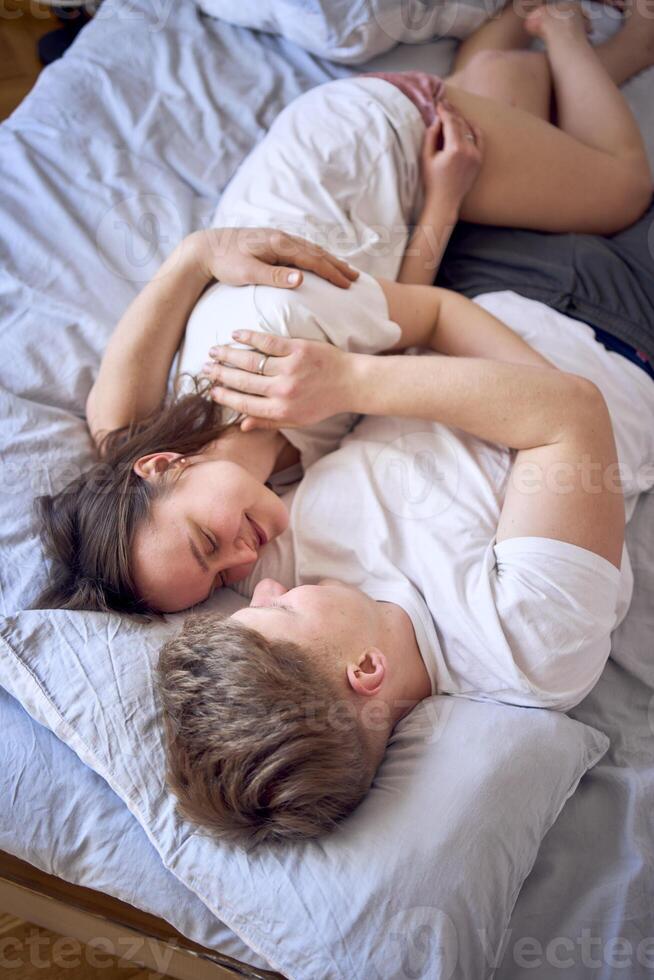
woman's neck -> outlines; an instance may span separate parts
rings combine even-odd
[[[273,473],[278,472],[299,461],[299,453],[278,430],[257,430],[250,432],[244,432],[235,424],[226,430],[206,448],[205,452],[212,457],[237,463],[262,482],[266,482]]]

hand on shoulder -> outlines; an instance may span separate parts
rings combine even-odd
[[[267,285],[294,289],[302,283],[302,270],[310,271],[340,288],[347,289],[360,274],[346,262],[334,256],[319,246],[286,232],[268,228],[212,228],[192,233],[186,240],[208,278],[238,286],[248,284]]]

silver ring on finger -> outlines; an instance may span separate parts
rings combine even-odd
[[[270,355],[264,354],[261,358],[259,362],[257,370],[257,374],[264,375],[265,367]]]
[[[465,138],[470,141],[474,143],[475,141],[475,137],[473,133],[469,132],[465,134]]]

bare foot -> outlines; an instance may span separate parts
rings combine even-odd
[[[546,43],[554,37],[564,36],[570,38],[585,39],[590,32],[591,26],[590,19],[583,11],[580,4],[571,0],[557,0],[557,2],[539,5],[525,20],[525,28],[530,35],[540,38]]]

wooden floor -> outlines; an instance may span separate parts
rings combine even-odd
[[[46,7],[38,4],[37,0],[0,0],[0,120],[7,118],[32,87],[42,67],[36,54],[36,42],[45,33],[59,25]]]
[[[164,980],[162,975],[123,960],[118,960],[108,955],[107,951],[85,946],[76,939],[61,937],[54,933],[27,923],[8,914],[0,913],[0,979],[5,980]]]

